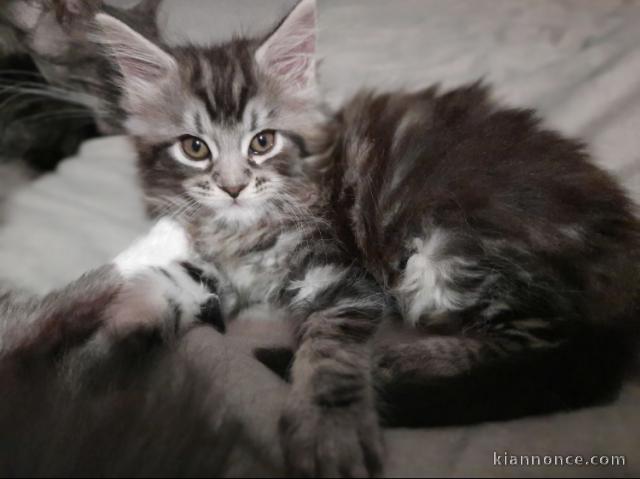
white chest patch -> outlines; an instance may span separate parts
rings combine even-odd
[[[394,293],[402,308],[405,320],[414,325],[424,316],[440,314],[449,311],[464,309],[472,304],[477,299],[473,291],[463,292],[455,288],[456,278],[477,274],[471,270],[472,263],[462,257],[445,256],[443,252],[447,242],[447,233],[440,229],[435,229],[428,238],[415,238],[412,245],[415,252],[409,259],[402,277],[394,289]]]
[[[288,272],[288,259],[291,253],[300,240],[300,235],[294,232],[285,232],[280,235],[273,246],[265,250],[246,253],[238,257],[217,257],[220,268],[230,284],[243,301],[250,304],[270,302],[278,290],[282,287]]]

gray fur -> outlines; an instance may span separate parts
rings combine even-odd
[[[39,174],[55,169],[60,161],[75,154],[81,142],[102,133],[116,133],[122,131],[118,108],[112,108],[117,91],[112,82],[112,70],[98,53],[98,49],[88,36],[92,26],[91,20],[96,11],[102,7],[102,1],[50,0],[6,0],[0,3],[0,116],[0,206],[10,193]],[[159,4],[159,0],[148,0],[129,10],[103,7],[108,11],[127,22],[155,40],[158,36],[156,25],[150,18],[154,18]],[[57,128],[50,128],[53,120]]]
[[[442,94],[435,87],[412,94],[360,94],[335,115],[328,114],[314,88],[312,61],[315,11],[313,1],[303,0],[274,31],[258,39],[237,39],[224,45],[170,48],[149,41],[110,16],[97,16],[97,39],[113,64],[124,125],[137,144],[141,179],[151,215],[175,217],[191,235],[200,266],[215,275],[225,313],[231,317],[256,303],[279,309],[292,320],[298,342],[291,370],[292,392],[280,423],[286,462],[293,472],[309,475],[358,476],[380,473],[382,452],[374,383],[401,424],[448,424],[510,417],[586,405],[609,397],[620,384],[637,327],[639,227],[627,199],[611,178],[590,164],[581,146],[541,127],[531,112],[497,107],[482,86],[474,85]],[[262,161],[246,149],[246,139],[259,130],[276,130],[281,142],[275,155]],[[403,340],[371,344],[384,317],[401,318],[415,327]],[[189,160],[179,149],[184,135],[199,136],[212,152],[205,160]],[[245,189],[232,198],[227,187],[241,183]]]
[[[360,94],[334,116],[327,114],[313,82],[314,4],[304,0],[268,36],[205,47],[159,48],[108,17],[99,17],[100,37],[121,73],[121,106],[128,115],[125,124],[138,145],[140,173],[151,215],[174,215],[190,232],[202,261],[216,266],[229,317],[251,304],[264,303],[282,308],[293,322],[299,342],[291,369],[292,394],[281,422],[285,458],[293,472],[328,476],[374,474],[380,470],[381,445],[375,408],[374,381],[402,424],[437,424],[503,418],[589,404],[615,393],[627,361],[638,296],[639,229],[630,205],[613,180],[588,162],[581,146],[542,128],[531,113],[493,105],[482,85],[474,85],[442,94],[435,87],[412,94]],[[415,327],[409,340],[380,344],[370,356],[370,344],[380,322],[387,315],[400,317]],[[274,156],[262,161],[246,149],[245,138],[262,129],[279,132],[283,144]],[[191,162],[181,153],[180,137],[193,135],[208,143],[211,154],[205,161]],[[241,194],[231,197],[226,186],[243,184]],[[618,284],[634,285],[622,291]]]
[[[53,94],[59,100],[88,109],[95,120],[101,133],[112,134],[122,132],[121,115],[115,105],[114,99],[118,94],[113,81],[113,70],[100,54],[95,43],[91,41],[90,34],[94,29],[92,20],[96,12],[103,9],[116,17],[133,26],[140,32],[155,41],[159,41],[159,34],[155,20],[157,10],[161,2],[157,0],[145,0],[129,10],[115,8],[103,4],[102,0],[79,1],[75,0],[7,0],[0,5],[0,57],[18,54],[26,54],[34,61],[48,85],[37,86],[44,98],[51,98]],[[34,87],[25,83],[24,87]],[[32,95],[39,93],[33,90]]]
[[[138,146],[142,182],[151,214],[174,216],[190,232],[201,261],[215,265],[224,288],[220,294],[229,316],[252,304],[267,303],[284,309],[293,321],[299,343],[292,371],[293,391],[281,424],[286,459],[291,469],[303,473],[362,475],[377,473],[381,467],[381,436],[376,415],[368,341],[385,312],[386,299],[370,275],[347,252],[327,218],[330,198],[317,181],[316,163],[330,152],[333,135],[333,121],[316,92],[310,59],[315,38],[315,5],[310,1],[301,2],[275,31],[259,39],[238,39],[228,44],[206,47],[158,48],[109,17],[96,17],[103,30],[97,36],[121,71],[121,106],[128,115],[125,124]],[[246,152],[247,138],[264,128],[278,131],[282,145],[277,155],[263,161]],[[210,159],[199,163],[189,162],[179,150],[179,138],[186,134],[205,139],[211,151]],[[240,182],[248,183],[236,200],[229,197],[223,186]],[[283,64],[279,55],[289,55]]]

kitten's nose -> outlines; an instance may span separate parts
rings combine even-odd
[[[220,188],[228,194],[234,199],[238,197],[239,195],[248,185],[247,183],[238,185],[230,186],[220,186]]]

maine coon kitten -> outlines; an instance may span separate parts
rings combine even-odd
[[[169,48],[151,42],[108,15],[98,14],[99,39],[120,70],[125,126],[136,142],[140,159],[140,175],[151,215],[173,215],[190,233],[201,261],[216,267],[224,311],[228,318],[243,307],[264,303],[286,310],[296,328],[298,344],[291,370],[291,400],[280,424],[287,465],[298,474],[329,476],[374,474],[380,471],[382,450],[375,401],[374,380],[399,423],[430,424],[509,417],[587,404],[604,398],[618,387],[636,333],[639,289],[640,230],[630,203],[613,179],[590,163],[582,146],[541,127],[532,112],[496,107],[479,84],[442,94],[435,88],[411,94],[361,94],[334,116],[325,109],[315,87],[315,2],[302,0],[272,33],[261,39],[238,39],[218,46]],[[383,317],[396,315],[416,329],[402,341],[386,341],[371,350],[372,339]]]

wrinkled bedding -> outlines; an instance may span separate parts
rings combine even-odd
[[[362,86],[419,88],[439,81],[446,88],[483,77],[503,102],[537,108],[549,124],[570,135],[582,137],[600,165],[616,174],[636,202],[640,197],[640,1],[604,0],[400,0],[320,0],[320,26],[321,82],[332,105]],[[148,228],[136,182],[133,150],[124,138],[112,137],[87,142],[76,157],[65,161],[54,174],[48,175],[13,194],[4,209],[4,222],[0,229],[0,277],[38,292],[46,292],[109,260]],[[458,428],[387,431],[389,476],[485,475],[500,476],[637,476],[640,472],[640,384],[632,380],[615,404],[553,416]],[[228,407],[253,433],[257,448],[274,443],[276,415],[287,386],[249,357],[253,345],[279,341],[273,325],[253,324],[249,320],[236,324],[225,338],[208,333],[194,340],[196,352],[227,364],[234,377]],[[188,37],[201,42],[227,38],[234,30],[251,31],[268,25],[292,2],[232,0],[218,1],[166,1],[161,12],[168,40],[176,43]],[[494,454],[562,455],[626,455],[626,467],[494,467]]]

